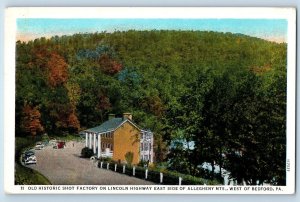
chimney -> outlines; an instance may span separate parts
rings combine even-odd
[[[123,119],[128,119],[132,121],[132,114],[130,113],[123,113]]]
[[[111,119],[115,118],[115,114],[109,114],[108,116],[108,120],[112,120]]]

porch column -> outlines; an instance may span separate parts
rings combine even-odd
[[[92,149],[92,133],[89,133],[89,148]]]
[[[88,147],[88,133],[86,131],[85,136],[85,147]]]
[[[98,134],[98,150],[97,157],[100,158],[101,154],[101,134]]]
[[[93,140],[93,151],[95,155],[96,152],[96,133],[94,133]]]

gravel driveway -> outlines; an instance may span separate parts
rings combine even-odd
[[[50,146],[46,146],[43,150],[36,150],[37,165],[29,165],[27,166],[40,172],[50,180],[52,184],[57,185],[149,185],[154,183],[147,181],[114,172],[109,170],[97,168],[95,163],[88,159],[80,158],[80,154],[81,150],[84,146],[84,143],[80,142],[75,142],[71,141],[66,143],[66,148],[62,149],[54,149]]]

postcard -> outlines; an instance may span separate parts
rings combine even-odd
[[[6,9],[5,17],[5,129],[5,166],[5,192],[11,194],[293,194],[295,190],[295,131],[296,15],[295,8],[249,8],[147,7],[57,8],[20,7]]]

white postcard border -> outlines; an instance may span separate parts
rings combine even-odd
[[[114,194],[119,193],[126,194],[130,193],[139,194],[145,193],[149,194],[153,193],[158,194],[293,194],[295,190],[295,134],[296,92],[296,12],[294,8],[224,8],[173,7],[135,7],[109,7],[95,8],[87,7],[83,8],[75,7],[71,8],[57,7],[48,8],[42,7],[28,7],[26,8],[7,8],[5,14],[5,27],[4,88],[4,171],[4,184],[6,193],[39,194],[48,193],[60,193],[65,194],[69,193],[92,194]],[[180,190],[163,190],[165,191],[153,190],[144,192],[128,190],[104,190],[100,191],[66,190],[40,190],[39,187],[46,187],[41,185],[26,185],[22,186],[18,185],[14,185],[14,159],[15,153],[14,149],[15,121],[15,55],[16,29],[16,20],[19,18],[183,18],[187,19],[200,18],[214,18],[251,19],[263,18],[268,19],[286,19],[288,22],[288,54],[287,83],[287,167],[286,186],[278,187],[283,191],[250,191],[243,188],[250,189],[253,186],[241,186],[241,190],[237,191],[219,190],[208,191],[190,190],[186,191]],[[104,186],[107,187],[144,187],[142,186]],[[167,188],[172,186],[156,185],[152,187],[163,187]],[[202,186],[177,186],[178,188],[183,187],[204,187]],[[104,187],[100,185],[96,187]],[[229,188],[231,186],[223,186]],[[78,185],[71,185],[75,187]]]

